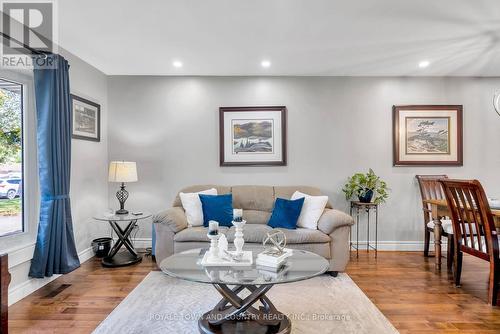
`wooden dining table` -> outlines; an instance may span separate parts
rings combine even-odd
[[[445,217],[450,217],[451,215],[446,200],[434,199],[427,200],[422,201],[431,206],[432,213],[432,217],[435,223],[434,234],[435,258],[435,264],[437,269],[440,269],[441,265],[441,234],[442,230],[441,225],[441,219]],[[500,209],[491,209],[495,225],[498,231],[500,229]]]

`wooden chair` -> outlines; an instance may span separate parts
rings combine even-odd
[[[431,232],[435,237],[435,242],[437,247],[441,247],[441,243],[436,241],[440,241],[442,236],[443,237],[447,238],[448,245],[447,246],[447,265],[448,269],[451,269],[453,262],[453,233],[452,222],[449,220],[442,220],[440,228],[435,231],[435,223],[432,217],[432,210],[431,205],[423,201],[433,199],[445,200],[445,195],[442,186],[439,182],[440,179],[447,179],[448,175],[416,175],[419,185],[421,195],[423,212],[424,214],[424,256],[429,257],[430,237]],[[434,254],[439,257],[441,252],[440,251],[439,254]]]
[[[8,288],[10,281],[11,277],[8,271],[8,257],[5,253],[4,255],[0,255],[0,334],[8,334]]]
[[[455,233],[454,238],[455,249],[454,264],[454,277],[456,286],[460,286],[460,281],[462,266],[463,252],[490,262],[490,269],[488,295],[488,303],[492,305],[497,305],[497,301],[498,287],[500,279],[500,267],[499,248],[497,234],[493,218],[487,198],[483,189],[479,181],[475,180],[441,180],[445,193],[452,220]]]

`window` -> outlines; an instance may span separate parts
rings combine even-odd
[[[23,85],[0,78],[0,236],[10,235],[24,231],[23,198],[23,172],[24,168],[23,163]]]

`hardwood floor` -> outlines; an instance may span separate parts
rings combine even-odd
[[[133,266],[118,268],[103,268],[99,259],[94,258],[86,262],[78,269],[53,281],[29,296],[9,307],[9,333],[69,333],[73,334],[80,333],[91,333],[97,326],[140,282],[151,270],[156,270],[156,264],[149,258],[144,257],[142,262]]]
[[[353,255],[347,270],[349,275],[401,333],[500,333],[500,308],[486,305],[486,291],[488,275],[488,263],[465,255],[462,283],[462,288],[455,288],[450,277],[445,268],[441,273],[434,272],[434,258],[424,258],[420,252],[379,252],[378,259],[361,252],[359,260]],[[145,257],[142,263],[134,266],[110,269],[102,267],[98,259],[92,259],[83,264],[81,268],[52,282],[9,308],[9,333],[90,333],[131,291],[151,270],[155,270],[156,266],[151,259]]]
[[[348,274],[372,301],[401,333],[500,333],[500,308],[487,305],[487,289],[489,269],[489,263],[471,256],[464,256],[461,288],[455,288],[453,282],[451,273],[448,273],[444,264],[440,273],[436,273],[434,267],[434,258],[424,258],[421,252],[379,252],[378,260],[374,258],[372,253],[369,257],[363,251],[358,261],[353,255],[347,270]]]

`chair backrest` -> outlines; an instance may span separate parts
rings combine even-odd
[[[450,212],[453,224],[454,236],[456,244],[462,251],[488,261],[497,260],[499,255],[497,235],[492,214],[488,202],[487,198],[480,182],[476,180],[453,180],[441,180]]]
[[[8,271],[8,256],[5,254],[0,254],[0,334],[7,334],[8,332],[8,288],[10,281],[10,274]]]
[[[448,175],[415,175],[418,182],[420,190],[422,202],[422,206],[424,211],[425,223],[429,222],[432,218],[432,210],[431,205],[424,202],[426,200],[436,199],[440,200],[444,200],[445,196],[444,191],[440,182],[438,181],[441,179],[448,179]]]

